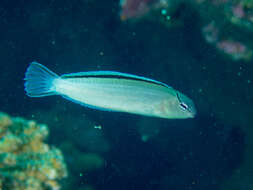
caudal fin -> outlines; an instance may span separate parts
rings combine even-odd
[[[24,83],[26,94],[31,97],[41,97],[45,96],[54,95],[56,94],[54,84],[54,80],[59,77],[58,75],[48,69],[44,66],[36,62],[32,62],[29,66],[26,71],[24,81],[25,79],[25,85]]]

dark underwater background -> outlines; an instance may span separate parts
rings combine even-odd
[[[122,20],[120,16],[122,7],[119,1],[113,0],[40,0],[36,1],[28,0],[9,1],[0,0],[0,63],[1,67],[0,84],[0,110],[14,116],[24,117],[48,125],[50,134],[46,141],[51,146],[55,146],[62,151],[68,172],[68,177],[60,180],[61,189],[92,190],[141,190],[251,190],[253,178],[252,147],[253,129],[252,107],[253,93],[253,71],[252,58],[234,60],[206,41],[202,34],[203,17],[196,7],[185,4],[173,11],[173,18],[180,23],[170,26],[165,25],[155,11],[144,17]],[[58,74],[97,70],[111,70],[134,74],[152,78],[170,85],[192,98],[199,114],[193,119],[179,120],[170,120],[89,109],[56,96],[41,98],[30,98],[25,95],[23,78],[27,67],[31,61],[37,61]],[[252,33],[250,28],[236,28],[247,32],[249,42]],[[225,29],[231,32],[233,37],[233,27]]]

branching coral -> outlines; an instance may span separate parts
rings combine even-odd
[[[56,190],[60,189],[60,183],[57,181],[67,176],[67,172],[61,151],[55,147],[51,147],[42,141],[48,136],[48,129],[46,125],[40,125],[33,121],[29,121],[21,118],[12,118],[5,114],[0,112],[0,189],[23,190],[40,190],[51,189]]]

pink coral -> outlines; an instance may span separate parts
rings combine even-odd
[[[120,14],[121,20],[125,20],[131,18],[137,18],[143,15],[149,11],[152,4],[153,4],[160,1],[158,0],[121,0],[120,3],[121,8],[122,6],[122,10]]]
[[[218,29],[214,22],[212,22],[207,25],[203,27],[202,31],[207,42],[212,43],[214,43],[218,41],[219,30]]]
[[[243,44],[239,42],[230,40],[225,40],[217,43],[216,47],[225,53],[231,55],[235,60],[244,59],[250,59],[250,58],[252,55],[251,51]]]
[[[245,16],[245,13],[241,4],[239,4],[235,6],[232,8],[233,13],[236,17],[241,18]]]

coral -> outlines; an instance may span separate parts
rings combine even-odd
[[[52,125],[51,129],[52,133],[61,133],[62,136],[64,136],[64,142],[69,141],[76,146],[88,152],[100,153],[104,153],[109,151],[111,146],[107,140],[104,135],[104,130],[101,129],[104,127],[99,124],[97,125],[92,119],[87,116],[82,115],[75,113],[70,114],[68,110],[64,110],[65,115],[63,119],[61,114],[63,114],[61,106],[56,106],[55,108],[45,112],[41,111],[33,111],[32,113],[34,117],[41,121],[45,121],[51,125]],[[55,141],[55,145],[60,143],[63,141]],[[65,126],[72,126],[70,127],[63,127]]]
[[[194,10],[199,15],[201,24],[200,25],[203,35],[207,42],[214,46],[218,51],[235,61],[241,60],[250,61],[253,56],[253,44],[249,40],[253,31],[253,1],[249,0],[173,0],[125,0],[120,2],[121,10],[120,16],[122,21],[127,19],[138,20],[142,18],[148,18],[154,21],[158,21],[162,24],[170,27],[179,25],[177,23],[182,23],[183,17],[179,17],[176,15],[187,15],[184,10]]]
[[[203,24],[203,35],[208,42],[213,45],[221,52],[227,55],[235,61],[240,60],[250,61],[253,55],[253,44],[248,40],[253,32],[253,1],[243,0],[227,1],[229,0],[216,0],[210,1],[202,0],[204,1],[194,0],[193,2],[199,11]],[[216,35],[210,35],[211,33]],[[210,21],[210,17],[212,18]]]
[[[246,61],[250,60],[253,54],[253,51],[244,43],[236,40],[232,38],[233,39],[230,39],[219,34],[221,33],[221,32],[218,26],[217,27],[214,21],[212,21],[212,22],[202,28],[203,35],[207,42],[213,45],[221,52],[225,54],[230,56],[233,60],[246,60]]]
[[[67,172],[61,151],[55,147],[51,147],[42,141],[48,136],[48,129],[46,125],[37,124],[35,121],[29,121],[22,118],[12,118],[6,114],[0,112],[0,182],[0,186],[2,189],[21,190],[38,190],[51,189],[56,190],[60,189],[59,180],[67,176]]]
[[[111,145],[105,135],[104,125],[100,125],[100,123],[96,123],[89,115],[83,114],[83,111],[78,109],[70,112],[69,109],[62,110],[62,104],[56,104],[53,109],[47,110],[34,110],[30,113],[36,120],[45,122],[50,124],[50,132],[54,134],[61,134],[56,137],[50,140],[61,149],[65,156],[65,160],[67,164],[71,166],[68,170],[69,177],[64,181],[64,190],[75,189],[81,190],[88,189],[88,190],[93,189],[93,184],[89,182],[89,178],[93,178],[94,172],[98,172],[106,163],[104,155],[111,149]],[[80,185],[80,180],[84,181]]]
[[[121,8],[122,6],[122,10],[120,14],[121,20],[126,20],[130,18],[137,18],[142,16],[148,12],[149,12],[151,8],[157,4],[157,2],[153,0],[140,0],[142,1],[134,0],[121,0],[120,3]]]
[[[171,17],[170,16],[178,7],[183,0],[121,0],[120,3],[121,10],[120,13],[120,17],[122,21],[128,20],[131,19],[140,19],[146,16],[146,15],[150,15],[152,16],[148,17],[149,19],[157,21],[158,20],[163,23],[163,22],[167,24]],[[152,17],[157,17],[155,16],[159,15],[161,19],[157,18],[153,19]]]

